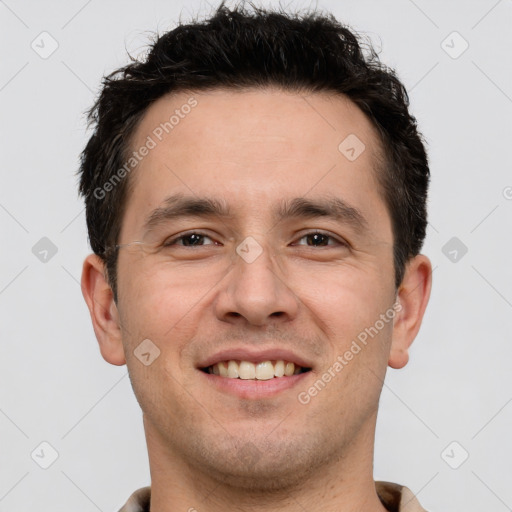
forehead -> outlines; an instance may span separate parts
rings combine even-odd
[[[269,158],[290,157],[292,152],[301,157],[307,156],[312,160],[316,155],[329,153],[338,156],[340,142],[349,135],[356,135],[366,146],[366,159],[381,156],[380,140],[376,130],[363,112],[347,96],[331,93],[302,93],[268,88],[237,90],[219,89],[197,92],[182,92],[165,95],[149,107],[134,134],[133,145],[137,147],[145,143],[146,138],[150,136],[158,146],[170,145],[179,138],[179,147],[173,148],[174,152],[196,157],[202,156],[207,149],[211,155],[217,154],[217,150],[230,150],[229,143],[236,139],[238,151],[232,154],[235,161],[247,166],[246,156],[252,155],[260,162]],[[187,151],[191,148],[202,151],[192,155]]]
[[[344,96],[326,93],[302,94],[272,89],[250,89],[239,91],[217,89],[209,91],[172,93],[160,98],[147,110],[132,138],[131,150],[139,152],[143,146],[151,147],[140,160],[130,178],[130,190],[127,200],[127,211],[135,210],[140,215],[157,206],[168,196],[177,192],[189,195],[216,197],[226,200],[239,215],[262,215],[261,206],[288,198],[321,195],[340,196],[369,215],[382,214],[384,206],[375,175],[379,170],[382,151],[376,129],[360,109]]]

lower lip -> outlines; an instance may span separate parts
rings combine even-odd
[[[299,384],[312,372],[310,371],[295,375],[289,376],[277,377],[267,380],[245,380],[237,378],[233,378],[221,377],[213,374],[209,374],[199,370],[202,375],[206,378],[211,386],[222,392],[233,394],[242,399],[258,399],[272,397]]]

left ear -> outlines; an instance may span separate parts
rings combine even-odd
[[[397,292],[397,313],[395,317],[391,347],[388,364],[392,368],[398,369],[403,367],[407,364],[409,357],[408,351],[419,330],[430,295],[432,280],[432,267],[429,259],[423,255],[418,255],[408,261],[402,282]]]

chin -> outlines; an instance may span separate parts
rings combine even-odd
[[[296,487],[307,480],[312,471],[316,471],[324,464],[329,457],[318,445],[318,441],[313,445],[309,439],[294,442],[286,441],[270,443],[264,440],[260,443],[254,440],[244,441],[238,440],[235,444],[228,447],[222,448],[217,444],[214,449],[201,449],[201,457],[193,457],[202,472],[214,480],[237,489],[256,494],[262,493],[281,492]]]

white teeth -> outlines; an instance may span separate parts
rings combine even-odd
[[[228,364],[228,377],[231,378],[238,378],[239,376],[238,368],[238,364],[234,361],[230,360]]]
[[[284,375],[285,369],[285,365],[284,361],[280,360],[278,361],[276,361],[276,363],[274,366],[274,373],[276,377],[283,377]]]
[[[297,366],[291,362],[286,362],[282,360],[272,361],[268,360],[255,364],[248,361],[240,361],[231,360],[220,362],[208,368],[208,373],[228,378],[239,378],[245,380],[269,380],[275,377],[279,378],[285,376],[291,376],[301,373],[301,367]]]
[[[285,367],[285,371],[284,372],[285,376],[290,376],[294,374],[295,367],[294,363],[288,362]]]
[[[228,377],[228,368],[226,364],[227,363],[221,362],[217,365],[219,368],[219,375],[222,377]]]
[[[255,369],[255,365],[253,363],[245,361],[240,361],[238,373],[239,371],[239,377],[244,380],[255,379],[256,375]]]
[[[261,362],[256,365],[255,375],[256,379],[261,380],[268,380],[274,378],[274,368],[271,361],[264,361],[266,362]]]

